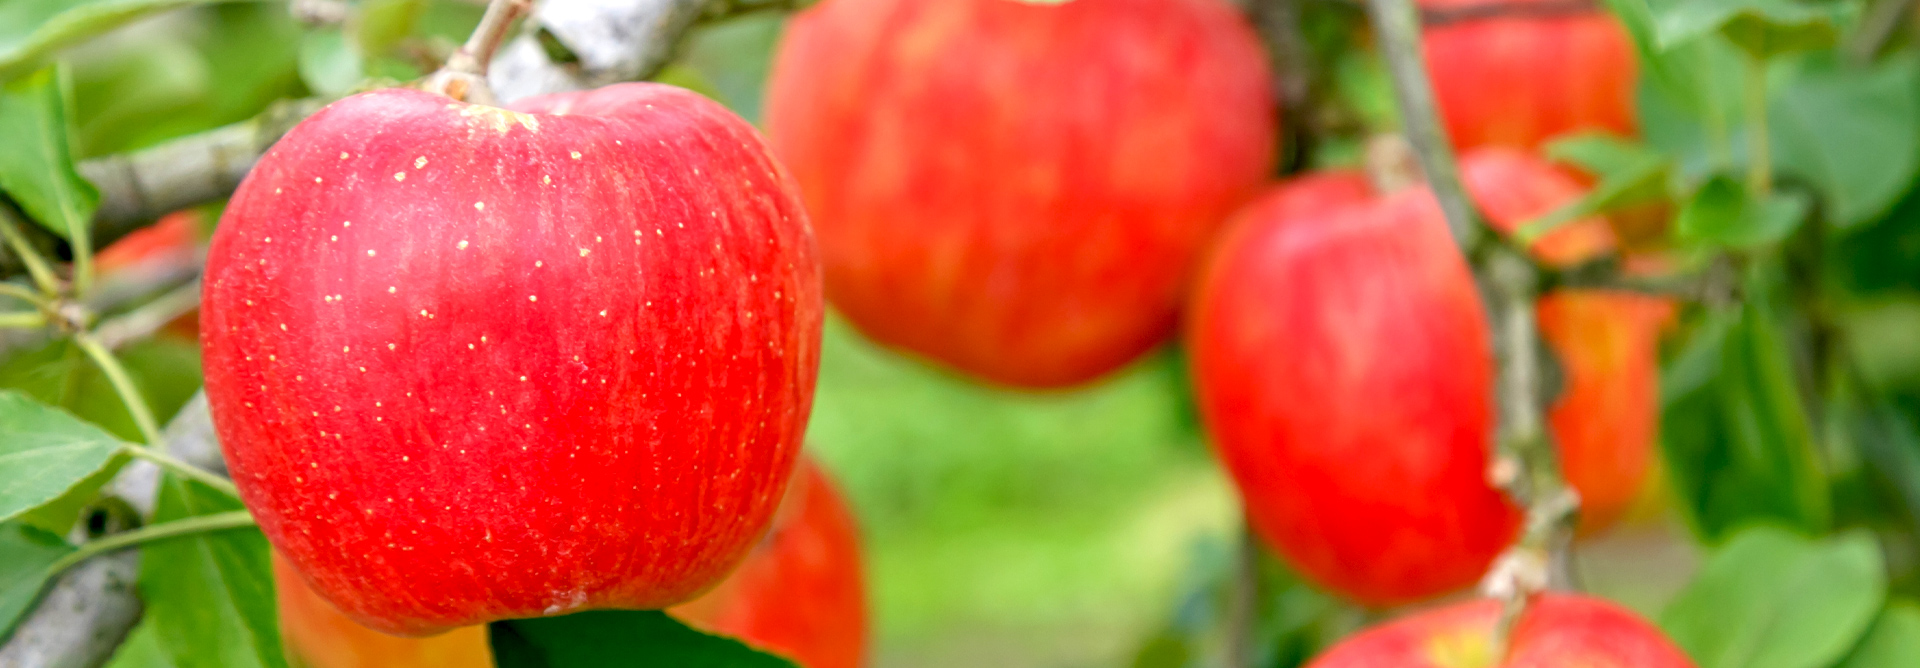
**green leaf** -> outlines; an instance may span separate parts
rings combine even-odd
[[[124,443],[111,435],[64,412],[37,402],[17,392],[0,390],[0,521],[7,520],[28,510],[59,498],[72,488],[104,468],[122,449]]]
[[[174,664],[170,661],[160,643],[155,626],[150,620],[143,619],[129,634],[107,664],[105,668],[174,668]]]
[[[37,67],[55,51],[106,32],[147,15],[171,9],[233,0],[99,0],[76,2],[69,0],[14,0],[0,5],[0,83],[14,79]]]
[[[497,667],[504,668],[607,668],[655,666],[697,666],[719,668],[793,668],[791,661],[754,650],[734,639],[707,635],[690,628],[659,611],[592,611],[557,617],[501,621],[490,624],[488,632]]]
[[[1915,95],[1919,70],[1909,58],[1895,58],[1871,69],[1846,67],[1827,60],[1808,66],[1777,92],[1770,106],[1770,128],[1777,151],[1777,162],[1783,171],[1799,175],[1820,188],[1827,220],[1844,227],[1866,222],[1886,212],[1909,187],[1920,164],[1920,102]]]
[[[99,199],[98,191],[75,170],[70,149],[70,125],[67,118],[66,86],[56,69],[48,69],[0,87],[0,136],[9,138],[0,145],[0,187],[33,219],[51,232],[71,240],[84,240]]]
[[[1878,617],[1866,636],[1838,668],[1907,668],[1920,665],[1920,606],[1909,600],[1891,600]]]
[[[172,664],[180,668],[286,668],[277,621],[268,545],[259,531],[249,528],[198,534],[155,542],[143,548],[139,589],[161,645]],[[201,485],[168,474],[162,478],[155,513],[155,523],[187,517],[241,509],[240,503]]]
[[[1749,288],[1750,300],[1740,309],[1710,314],[1680,355],[1664,372],[1660,441],[1677,501],[1695,530],[1706,540],[1714,540],[1743,525],[1760,520],[1782,522],[1814,533],[1826,529],[1831,512],[1826,479],[1814,449],[1810,427],[1783,344],[1755,288]]]
[[[345,94],[361,83],[364,77],[363,59],[359,50],[338,28],[311,31],[304,36],[299,53],[298,68],[302,79],[311,90],[324,95],[336,96]]]
[[[1627,206],[1664,199],[1673,166],[1672,160],[1640,144],[1601,134],[1582,134],[1555,141],[1544,149],[1548,157],[1558,161],[1569,162],[1598,177],[1600,181],[1584,195],[1536,220],[1523,224],[1514,237],[1523,244],[1529,244],[1564,223]]]
[[[1789,0],[1666,0],[1652,5],[1657,42],[1661,50],[1674,48],[1714,32],[1719,33],[1753,58],[1764,59],[1783,53],[1827,48],[1837,42],[1842,18],[1834,3],[1813,4]]]
[[[56,535],[16,521],[0,523],[0,644],[4,644],[4,640],[37,598],[49,578],[47,569],[56,561],[75,549]]]
[[[1744,248],[1775,242],[1791,234],[1805,218],[1809,207],[1807,196],[1797,192],[1777,192],[1764,199],[1756,199],[1737,181],[1723,175],[1709,180],[1696,190],[1679,214],[1676,225],[1679,238],[1690,243],[1707,245]]]
[[[81,513],[99,499],[99,493],[120,471],[131,458],[128,454],[122,453],[115,456],[105,465],[91,475],[76,483],[60,496],[23,513],[14,519],[58,535],[67,535],[81,518]]]
[[[1660,617],[1661,627],[1704,668],[1814,668],[1831,665],[1848,651],[1868,628],[1885,597],[1886,584],[1879,548],[1869,534],[1857,530],[1815,542],[1774,526],[1760,526],[1741,531],[1714,553],[1698,574],[1671,602]]]

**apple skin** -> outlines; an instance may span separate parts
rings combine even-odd
[[[670,85],[624,84],[524,101],[511,112],[409,90],[381,90],[338,101],[298,125],[265,156],[237,190],[211,243],[203,299],[203,349],[211,410],[234,481],[271,543],[318,593],[357,621],[389,633],[418,636],[499,619],[556,615],[596,608],[653,609],[684,601],[722,579],[764,531],[794,466],[812,399],[823,313],[817,253],[798,194],[752,127],[712,101]]]
[[[1573,666],[1596,668],[1694,668],[1693,662],[1654,626],[1611,602],[1579,595],[1545,594],[1534,599],[1512,629],[1508,656],[1501,662],[1491,637],[1501,608],[1496,600],[1482,599],[1422,612],[1362,631],[1349,637],[1308,664],[1308,668],[1561,668]]]
[[[826,0],[792,18],[774,61],[765,108],[769,140],[799,183],[821,239],[829,300],[870,338],[997,384],[1031,388],[1070,386],[1094,379],[1134,359],[1168,337],[1200,251],[1232,209],[1256,192],[1274,160],[1277,118],[1264,51],[1239,12],[1221,0],[1077,0],[1064,4],[1004,0]]]
[[[1658,427],[1659,399],[1658,348],[1661,334],[1677,310],[1671,300],[1620,291],[1562,290],[1543,295],[1537,303],[1537,324],[1563,368],[1564,387],[1547,415],[1566,479],[1582,497],[1580,532],[1591,535],[1612,525],[1630,507],[1642,487],[1651,464]],[[1585,190],[1572,175],[1533,155],[1506,149],[1482,149],[1462,158],[1462,179],[1494,227],[1506,232],[1578,199]],[[1571,222],[1538,240],[1531,251],[1544,262],[1565,267],[1616,250],[1615,233],[1606,220],[1596,217]]]
[[[1438,205],[1423,186],[1376,197],[1359,173],[1332,173],[1288,181],[1241,211],[1207,264],[1194,299],[1188,334],[1197,399],[1215,449],[1242,492],[1249,521],[1256,533],[1309,579],[1366,605],[1389,606],[1426,598],[1471,584],[1513,536],[1521,516],[1485,479],[1493,420],[1493,360],[1488,323],[1470,270],[1449,236]]]
[[[770,529],[738,569],[713,590],[668,612],[687,623],[708,632],[734,636],[752,645],[787,656],[806,668],[859,668],[865,655],[867,638],[865,590],[857,522],[830,480],[812,460],[804,456]],[[291,654],[309,668],[489,668],[493,663],[484,626],[463,627],[431,638],[404,638],[384,634],[356,623],[312,592],[276,553],[275,574],[282,631]]]
[[[1502,146],[1531,149],[1554,137],[1578,131],[1601,131],[1624,136],[1635,135],[1636,60],[1629,36],[1611,15],[1597,8],[1587,13],[1552,16],[1519,16],[1477,19],[1427,27],[1423,32],[1423,49],[1443,121],[1455,146],[1462,151],[1485,146]],[[1444,9],[1485,4],[1486,0],[1419,0],[1422,9]],[[1550,0],[1518,0],[1543,3]]]

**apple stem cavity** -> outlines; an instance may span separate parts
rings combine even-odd
[[[482,17],[467,41],[449,57],[443,67],[427,79],[423,89],[461,101],[490,105],[496,104],[496,99],[486,80],[487,70],[494,54],[503,42],[510,26],[531,8],[532,0],[490,0]]]

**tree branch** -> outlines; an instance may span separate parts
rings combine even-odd
[[[94,219],[95,236],[101,248],[166,214],[228,197],[265,151],[296,124],[325,105],[324,100],[310,98],[277,103],[254,119],[164,143],[144,150],[85,161],[78,165],[79,171],[101,191],[101,205]]]
[[[1457,171],[1453,149],[1438,116],[1437,106],[1421,48],[1420,24],[1412,0],[1366,0],[1378,44],[1390,71],[1405,136],[1417,153],[1426,180],[1439,202],[1454,240],[1471,256],[1479,243],[1485,226],[1478,211],[1467,196]]]

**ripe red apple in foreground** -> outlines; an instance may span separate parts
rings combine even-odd
[[[859,668],[866,652],[866,611],[859,538],[855,519],[825,473],[803,456],[797,478],[788,490],[770,530],[737,570],[713,590],[668,612],[689,624],[710,632],[733,636],[755,646],[789,657],[805,668]],[[465,627],[431,638],[403,638],[384,634],[353,622],[312,592],[276,554],[275,573],[282,631],[290,652],[311,668],[486,668],[493,665],[484,627]]]
[[[1364,603],[1386,605],[1420,599],[1472,583],[1513,534],[1520,515],[1484,478],[1491,440],[1493,364],[1489,330],[1471,272],[1449,236],[1437,204],[1423,186],[1375,198],[1359,173],[1335,173],[1290,181],[1242,211],[1208,264],[1197,291],[1188,337],[1199,404],[1219,454],[1240,487],[1252,527],[1298,569],[1318,583]]]
[[[391,633],[421,635],[497,619],[555,615],[595,608],[659,608],[686,600],[716,582],[743,557],[767,525],[794,464],[813,394],[822,312],[816,252],[798,196],[752,127],[717,104],[670,85],[625,84],[523,101],[512,112],[409,90],[379,90],[337,102],[304,121],[260,161],[231,201],[209,251],[203,314],[207,393],[233,478],[269,540],[320,595],[360,622]]]
[[[1462,150],[1485,146],[1532,148],[1555,136],[1580,131],[1604,131],[1620,135],[1635,134],[1636,57],[1628,35],[1612,16],[1597,6],[1586,11],[1464,19],[1444,25],[1428,26],[1423,32],[1424,52],[1443,120],[1454,145]],[[1443,10],[1487,5],[1487,0],[1419,0],[1422,9]],[[1545,6],[1554,0],[1518,0],[1516,7]]]
[[[773,64],[766,105],[769,139],[800,185],[821,240],[828,297],[859,329],[873,338],[996,383],[1030,387],[1064,386],[1090,380],[1123,365],[1168,337],[1198,252],[1230,211],[1258,188],[1271,164],[1277,124],[1264,51],[1238,11],[1221,0],[1078,0],[1062,3],[998,0],[826,0],[792,19]]]
[[[1651,464],[1659,414],[1658,340],[1676,307],[1669,300],[1623,291],[1561,290],[1542,296],[1537,305],[1537,321],[1542,335],[1561,363],[1564,384],[1548,415],[1564,475],[1581,497],[1580,531],[1590,534],[1610,526],[1628,509],[1640,491]],[[1471,152],[1462,162],[1462,179],[1494,227],[1507,232],[1577,200],[1585,191],[1572,176],[1531,155],[1502,148]],[[1604,219],[1590,218],[1571,222],[1540,239],[1531,250],[1544,262],[1565,267],[1616,250],[1615,234]]]
[[[1548,594],[1535,598],[1513,627],[1504,661],[1492,635],[1501,609],[1497,601],[1484,599],[1414,614],[1352,635],[1307,665],[1312,668],[1693,668],[1693,662],[1655,627],[1615,604],[1599,599],[1574,595]]]

